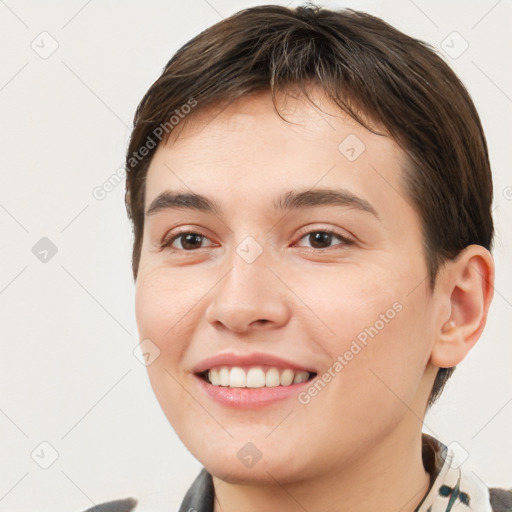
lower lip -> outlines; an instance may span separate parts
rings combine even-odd
[[[294,384],[287,386],[282,386],[255,388],[232,388],[224,386],[215,386],[196,375],[194,375],[202,389],[213,399],[223,405],[234,408],[251,409],[264,407],[279,401],[296,395],[305,388],[310,386],[315,377],[302,383]]]

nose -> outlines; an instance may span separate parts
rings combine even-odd
[[[205,314],[208,322],[218,328],[222,326],[226,329],[239,333],[260,329],[273,329],[285,325],[290,318],[289,291],[277,274],[275,270],[268,267],[262,255],[250,264],[237,254],[233,256],[230,269],[211,291],[212,297]]]

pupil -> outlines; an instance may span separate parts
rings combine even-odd
[[[332,235],[328,233],[322,232],[318,232],[311,235],[309,236],[313,238],[312,246],[315,247],[315,243],[316,245],[319,241],[321,246],[322,243],[329,245],[330,240]]]
[[[194,242],[198,243],[200,246],[202,235],[194,234],[187,234],[182,237],[182,242],[184,237],[186,243],[182,243],[183,248],[187,248],[187,244],[191,244],[191,248],[194,248]]]

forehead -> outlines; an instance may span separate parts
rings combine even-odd
[[[406,156],[391,137],[372,133],[343,112],[318,89],[312,92],[313,105],[303,97],[276,96],[276,104],[284,120],[275,112],[270,92],[263,92],[240,98],[228,105],[209,107],[193,112],[185,122],[175,127],[167,144],[158,147],[147,173],[145,209],[164,190],[188,191],[235,201],[258,204],[262,208],[274,205],[276,198],[293,189],[332,188],[344,187],[359,197],[365,197],[369,202],[386,203],[379,206],[385,210],[406,196],[400,192],[400,178]]]

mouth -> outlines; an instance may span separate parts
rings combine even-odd
[[[261,410],[263,408],[276,404],[276,406],[286,400],[296,399],[318,374],[314,372],[304,371],[296,371],[289,369],[280,369],[272,367],[264,369],[260,366],[247,368],[223,366],[199,372],[193,373],[202,393],[217,403],[229,409]]]
[[[277,354],[258,352],[246,353],[222,352],[201,361],[190,371],[199,387],[200,392],[218,404],[228,408],[259,409],[275,404],[276,406],[299,396],[318,374],[318,367],[289,359]],[[314,355],[304,356],[302,360],[314,360]]]

